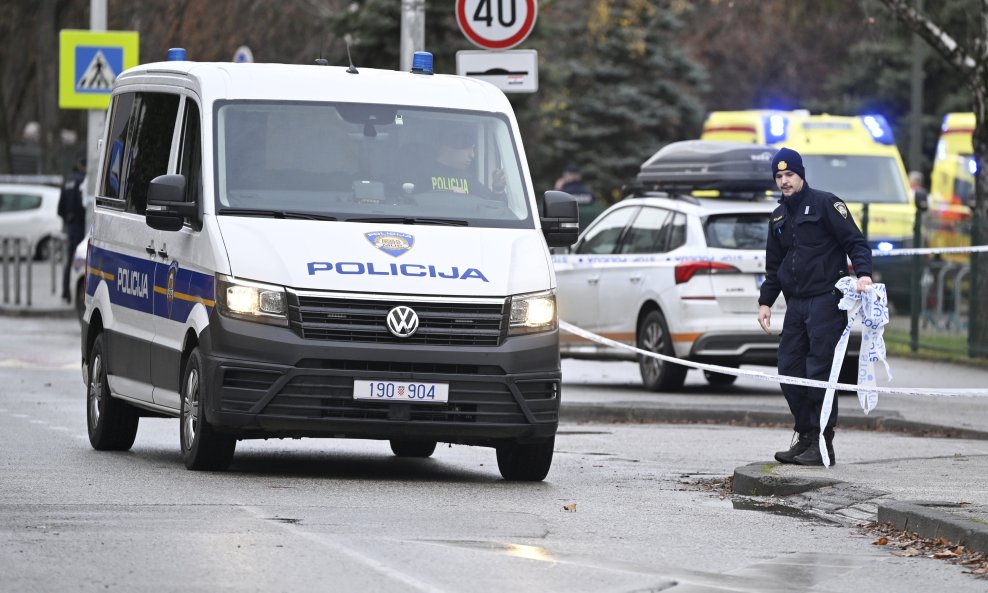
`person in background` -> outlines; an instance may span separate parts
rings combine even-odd
[[[594,197],[591,190],[584,182],[579,168],[574,163],[565,167],[562,174],[555,183],[554,189],[566,192],[575,198],[579,206],[579,227],[581,232],[605,209]]]
[[[832,193],[811,188],[805,180],[806,175],[800,153],[781,147],[772,160],[772,172],[782,195],[779,206],[772,212],[766,248],[766,275],[760,291],[758,321],[764,331],[770,334],[771,308],[782,292],[787,306],[778,351],[779,375],[825,381],[829,380],[835,349],[847,323],[847,312],[838,308],[842,296],[835,287],[835,282],[849,274],[847,263],[849,257],[857,277],[856,290],[861,292],[871,285],[872,261],[870,248],[843,201]],[[778,462],[805,465],[824,465],[820,448],[815,446],[822,429],[830,462],[835,463],[833,440],[837,414],[837,398],[834,398],[828,425],[819,426],[825,393],[823,388],[781,384],[782,389],[794,419],[794,428],[798,437],[788,450],[774,453]]]
[[[86,209],[83,198],[83,186],[86,176],[86,158],[80,157],[76,161],[68,178],[63,184],[57,209],[57,213],[63,222],[63,228],[67,239],[61,296],[64,301],[71,302],[71,293],[69,287],[72,262],[76,248],[85,235],[86,225]]]
[[[924,183],[924,177],[922,173],[918,171],[913,170],[908,173],[908,177],[911,191],[915,192],[918,190],[926,191]]]

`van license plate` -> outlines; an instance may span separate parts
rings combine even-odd
[[[418,402],[448,402],[448,384],[398,381],[374,380],[354,380],[353,398],[359,400]]]

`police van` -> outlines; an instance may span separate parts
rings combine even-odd
[[[388,440],[396,456],[429,457],[439,442],[495,447],[501,476],[513,480],[541,481],[550,469],[561,394],[555,283],[548,246],[570,245],[577,236],[577,204],[566,193],[550,191],[537,201],[516,120],[504,93],[479,80],[432,74],[431,54],[416,55],[412,73],[315,65],[195,63],[175,49],[166,61],[128,69],[117,78],[101,145],[94,223],[89,247],[82,352],[90,443],[98,450],[128,450],[133,444],[141,416],[179,417],[179,442],[186,467],[196,470],[225,470],[231,463],[238,440],[277,437],[326,437]],[[436,141],[451,129],[460,135],[458,170],[437,163]]]
[[[873,249],[884,251],[913,246],[913,228],[916,211],[905,168],[887,120],[882,115],[842,116],[810,113],[806,111],[746,110],[710,112],[706,118],[701,138],[712,140],[727,140],[769,145],[775,148],[785,146],[801,153],[810,186],[836,194],[843,199]],[[875,281],[887,283],[889,299],[900,309],[909,310],[911,262],[908,258],[890,256],[874,258]]]

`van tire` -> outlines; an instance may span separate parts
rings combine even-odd
[[[128,451],[135,441],[140,417],[137,410],[126,402],[111,396],[107,380],[104,340],[101,332],[95,339],[88,358],[87,405],[87,424],[89,440],[94,449],[104,451]]]
[[[678,390],[683,386],[688,368],[684,366],[645,356],[639,354],[639,368],[643,383],[646,389],[657,392],[665,392]],[[662,314],[656,309],[647,314],[639,326],[637,332],[637,348],[644,350],[654,352],[672,357],[675,353],[667,324]]]
[[[237,442],[235,437],[218,433],[205,419],[205,383],[202,376],[202,358],[199,349],[195,347],[190,354],[182,373],[180,423],[180,443],[184,463],[188,470],[225,471],[232,462]]]
[[[391,449],[395,456],[401,457],[428,458],[434,453],[437,445],[437,441],[402,439],[390,439],[390,445]]]
[[[537,443],[525,444],[512,443],[498,446],[496,452],[499,471],[505,480],[514,481],[542,481],[547,475],[552,463],[554,444],[554,437]]]

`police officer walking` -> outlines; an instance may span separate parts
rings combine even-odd
[[[760,292],[758,321],[765,332],[770,333],[771,308],[780,293],[784,295],[787,305],[778,352],[778,370],[781,375],[827,381],[829,377],[836,347],[847,323],[847,313],[837,307],[841,297],[834,285],[837,281],[848,274],[847,257],[851,260],[857,278],[856,289],[861,292],[871,285],[872,261],[868,244],[852,218],[843,200],[828,192],[813,189],[805,182],[805,171],[800,154],[788,148],[781,148],[772,159],[772,172],[783,197],[771,217],[766,253],[766,275]],[[782,389],[794,419],[796,438],[790,449],[775,453],[776,461],[804,465],[824,465],[819,447],[814,446],[822,428],[831,463],[835,463],[833,439],[837,415],[837,398],[833,398],[833,405],[827,426],[821,428],[820,421],[825,389],[783,384]]]
[[[82,187],[86,173],[86,163],[84,158],[80,158],[76,162],[70,176],[65,182],[62,189],[56,213],[63,219],[63,227],[67,237],[67,255],[63,272],[62,299],[68,302],[72,298],[69,287],[70,281],[70,273],[75,250],[85,235],[86,220],[86,210],[83,200]]]

